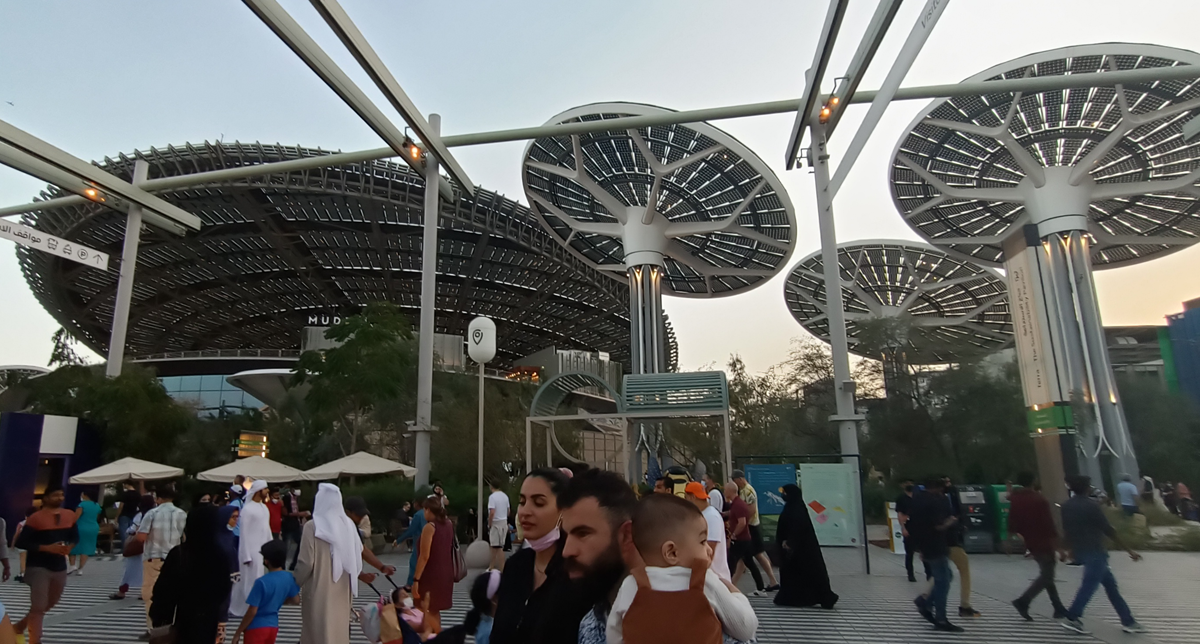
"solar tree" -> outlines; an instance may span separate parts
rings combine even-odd
[[[930,245],[904,241],[874,240],[839,244],[837,256],[842,292],[842,307],[851,351],[860,356],[882,360],[888,393],[909,393],[909,366],[954,363],[981,357],[1013,344],[1012,321],[1004,279],[995,271],[953,256]],[[802,259],[791,271],[784,287],[785,299],[792,315],[806,330],[828,343],[831,332],[821,251]]]
[[[591,266],[630,286],[631,366],[634,374],[668,371],[662,304],[662,293],[683,297],[712,298],[729,296],[758,287],[780,271],[792,252],[796,228],[794,210],[781,182],[756,154],[726,133],[706,123],[689,123],[560,135],[535,139],[525,148],[523,182],[532,213],[559,243]],[[670,114],[665,108],[633,103],[603,103],[577,107],[553,117],[547,125],[591,122],[630,116]],[[645,427],[638,441],[647,439]]]
[[[1192,139],[1200,112],[1200,81],[1168,80],[1101,87],[1033,92],[983,93],[934,101],[917,116],[895,149],[890,178],[894,202],[907,222],[930,243],[973,261],[1005,269],[1012,305],[1025,399],[1043,481],[1061,480],[1063,472],[1081,471],[1099,479],[1101,452],[1112,454],[1112,474],[1139,472],[1109,361],[1091,271],[1139,263],[1174,252],[1196,242],[1200,233],[1200,142]],[[1197,53],[1152,45],[1100,44],[1063,48],[1026,56],[988,69],[965,82],[1094,73],[1200,64]]]

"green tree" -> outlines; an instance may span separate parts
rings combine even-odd
[[[53,345],[50,359],[48,365],[52,367],[57,366],[75,366],[84,365],[85,361],[78,354],[74,349],[76,342],[75,338],[64,328],[60,327],[52,336]]]
[[[305,403],[318,425],[331,428],[343,455],[359,451],[365,434],[402,423],[405,418],[381,417],[374,412],[415,393],[416,378],[416,347],[413,334],[406,318],[395,304],[384,302],[367,304],[360,315],[349,316],[326,332],[326,338],[337,341],[340,345],[326,350],[305,352],[298,361],[293,386],[308,385]]]
[[[152,372],[136,365],[127,365],[119,377],[106,378],[101,366],[68,365],[26,383],[29,393],[27,408],[33,413],[72,416],[86,420],[99,428],[103,437],[105,459],[110,460],[130,456],[161,462],[169,461],[176,438],[187,431],[194,418],[192,411],[180,405],[170,397]]]
[[[1140,470],[1157,480],[1183,481],[1190,486],[1200,483],[1200,415],[1195,404],[1184,394],[1170,392],[1159,380],[1143,376],[1121,375],[1117,381]]]

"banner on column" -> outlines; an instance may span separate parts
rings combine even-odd
[[[856,470],[853,464],[837,463],[833,464],[801,464],[799,468],[799,480],[803,496],[821,546],[859,546],[862,542],[861,510],[856,492]]]
[[[43,232],[31,227],[5,221],[0,221],[0,238],[7,239],[28,247],[102,270],[107,270],[108,260],[108,254]]]
[[[1014,328],[1016,349],[1026,407],[1043,406],[1063,399],[1059,386],[1057,370],[1052,357],[1048,352],[1050,343],[1045,321],[1045,304],[1037,254],[1042,249],[1039,243],[1027,245],[1023,239],[1017,238],[1005,244],[1005,268]]]

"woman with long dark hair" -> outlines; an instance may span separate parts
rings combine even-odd
[[[505,564],[496,598],[497,607],[489,644],[543,644],[574,643],[578,637],[579,622],[589,607],[580,602],[563,565],[562,551],[565,540],[558,527],[560,514],[556,498],[567,488],[570,470],[544,468],[531,471],[522,482],[516,518],[523,532],[525,546],[511,556]]]
[[[780,583],[781,587],[773,601],[778,605],[803,607],[818,605],[825,609],[831,609],[840,597],[831,590],[827,569],[815,532],[799,487],[792,483],[783,487],[781,491],[785,500],[785,506],[779,518],[776,542],[781,549]]]
[[[219,522],[217,509],[210,505],[196,507],[187,517],[184,532],[184,542],[170,550],[153,590],[153,602],[150,609],[150,618],[155,626],[175,624],[176,644],[212,644],[216,642],[220,624],[227,620],[227,608],[232,586],[227,559],[218,540],[218,529],[226,529]]]
[[[424,501],[424,510],[427,523],[423,529],[420,541],[420,554],[414,579],[413,594],[417,599],[419,605],[426,613],[426,620],[432,620],[433,633],[440,633],[440,613],[452,607],[454,578],[453,561],[454,534],[452,524],[440,499],[431,495]]]

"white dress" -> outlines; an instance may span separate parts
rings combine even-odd
[[[256,501],[248,501],[240,511],[239,525],[240,531],[239,544],[240,580],[232,587],[230,606],[230,614],[239,617],[243,616],[248,608],[246,601],[256,580],[265,574],[261,552],[262,546],[272,540],[269,523],[270,517],[269,512],[265,505]]]

